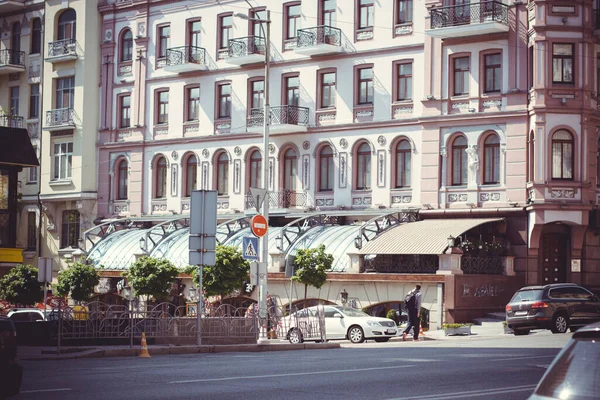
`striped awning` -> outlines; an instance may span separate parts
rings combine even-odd
[[[406,223],[390,229],[366,243],[358,254],[441,254],[447,249],[449,236],[457,237],[471,229],[483,224],[505,220],[502,218],[484,218],[462,219],[432,219]]]

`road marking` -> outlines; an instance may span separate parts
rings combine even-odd
[[[504,358],[494,359],[488,360],[491,361],[502,361],[513,360],[526,359],[545,358],[553,358],[556,356],[554,355],[548,355],[544,356],[536,356],[518,357]]]
[[[281,374],[260,375],[246,376],[237,376],[217,378],[186,380],[167,382],[170,384],[197,383],[204,382],[213,382],[246,379],[260,379],[280,377],[290,377],[312,375],[332,374],[358,372],[378,370],[384,370],[404,368],[414,367],[416,365],[400,365],[402,366],[379,367],[355,369],[335,370],[325,371],[300,372]]]
[[[449,393],[439,394],[420,396],[413,396],[401,398],[387,399],[390,400],[403,400],[418,399],[439,400],[455,398],[480,397],[484,395],[490,395],[510,393],[518,392],[533,391],[536,386],[534,385],[523,385],[525,386],[520,386],[500,388],[480,390],[474,391],[469,391]]]
[[[21,394],[37,393],[50,392],[70,391],[73,389],[69,388],[60,388],[56,389],[42,389],[36,390],[20,391],[20,395]]]

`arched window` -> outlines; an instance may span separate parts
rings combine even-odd
[[[76,13],[74,9],[68,9],[60,15],[58,19],[57,40],[76,39]]]
[[[556,179],[573,180],[573,175],[574,164],[573,161],[573,137],[567,130],[557,130],[552,137],[552,179]]]
[[[250,156],[249,162],[250,166],[249,171],[248,188],[262,188],[261,184],[262,178],[261,180],[262,170],[262,158],[259,150],[254,150]]]
[[[228,195],[229,179],[229,158],[226,152],[221,152],[217,159],[217,171],[216,181],[217,191],[218,195]]]
[[[133,45],[133,38],[131,30],[127,29],[121,36],[121,40],[120,49],[121,49],[120,56],[120,61],[123,62],[132,61]]]
[[[500,151],[499,153],[500,144],[499,139],[497,135],[494,134],[487,137],[484,142],[484,184],[495,184],[499,183],[500,179],[499,167],[500,167],[499,157]]]
[[[126,200],[128,197],[128,162],[124,159],[118,163],[117,172],[117,200]]]
[[[11,35],[11,46],[10,50],[11,50],[13,54],[17,53],[21,51],[21,25],[19,22],[15,22],[12,26]]]
[[[284,189],[289,190],[296,191],[297,169],[297,153],[293,148],[289,148],[284,154],[284,172],[283,181]]]
[[[326,145],[319,151],[319,173],[318,190],[322,192],[334,191],[334,154],[332,149],[330,145]]]
[[[167,182],[167,163],[164,157],[160,157],[156,163],[155,182],[155,192],[154,198],[166,198]]]
[[[468,176],[468,158],[466,153],[467,145],[467,139],[463,136],[458,136],[454,141],[452,145],[452,168],[451,172],[452,176],[452,185],[459,186],[467,184]]]
[[[410,144],[408,140],[400,140],[396,147],[396,156],[395,160],[396,164],[395,177],[395,183],[394,187],[396,188],[411,187],[411,148]]]
[[[190,197],[192,191],[197,189],[197,160],[196,156],[192,154],[192,155],[188,156],[186,160],[185,167],[185,176],[184,197]]]
[[[356,157],[356,177],[355,181],[356,183],[355,189],[360,190],[371,190],[371,150],[369,144],[365,142],[360,145],[357,150]]]

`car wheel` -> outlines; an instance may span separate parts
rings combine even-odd
[[[558,313],[553,317],[551,331],[554,333],[566,333],[569,325],[568,318],[564,313]]]
[[[299,344],[303,343],[303,339],[302,334],[300,330],[296,328],[294,328],[289,331],[288,335],[288,339],[291,344]]]
[[[384,338],[374,338],[375,342],[387,342],[391,339],[388,337]]]
[[[361,343],[365,341],[364,333],[361,327],[356,325],[350,327],[347,334],[348,339],[353,343]]]
[[[527,335],[531,332],[530,331],[529,329],[517,330],[513,329],[513,332],[515,336],[526,335]]]

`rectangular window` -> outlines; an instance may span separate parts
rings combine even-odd
[[[62,78],[56,79],[56,92],[55,105],[56,109],[70,109],[74,108],[74,97],[75,77],[68,77],[66,78]]]
[[[468,95],[469,91],[469,67],[470,57],[458,57],[454,59],[453,67],[454,66],[454,85],[453,96]]]
[[[264,37],[264,33],[266,33],[266,24],[265,24],[257,20],[267,21],[266,10],[253,10],[251,13],[251,17],[253,20],[251,25],[252,29],[251,31],[253,36],[260,37]]]
[[[37,222],[36,224],[37,218],[35,212],[27,212],[27,250],[35,250],[37,247]]]
[[[320,74],[320,103],[319,108],[326,108],[335,107],[336,87],[336,72],[328,72]]]
[[[200,92],[200,88],[198,87],[190,87],[186,89],[186,108],[187,114],[186,121],[198,121],[199,119]]]
[[[358,104],[373,104],[374,90],[373,79],[374,81],[373,68],[369,67],[367,68],[358,69],[358,100]]]
[[[231,118],[231,84],[222,84],[217,86],[218,94],[218,118]]]
[[[413,96],[412,95],[413,82],[412,75],[413,67],[412,63],[402,63],[397,65],[397,95],[396,100],[398,101],[411,100]]]
[[[252,93],[251,104],[251,109],[262,109],[264,100],[264,80],[258,81],[252,81],[251,86]]]
[[[359,13],[358,29],[372,29],[374,24],[374,4],[373,0],[359,0],[359,10],[358,15]]]
[[[30,87],[29,110],[29,119],[39,118],[39,105],[40,97],[39,99],[40,94],[39,90],[40,86],[39,84],[31,84]]]
[[[187,27],[188,31],[187,35],[188,45],[195,47],[200,47],[201,27],[201,21],[198,20],[194,21],[189,21]]]
[[[219,29],[219,37],[220,35],[219,44],[219,49],[228,49],[229,41],[232,37],[233,21],[233,15],[227,15],[221,17],[219,21],[220,28]]]
[[[157,109],[157,117],[156,124],[168,124],[168,117],[169,95],[169,91],[164,90],[162,91],[158,91],[156,95]]]
[[[20,114],[19,113],[19,86],[12,86],[14,87],[10,87],[10,114],[15,116]]]
[[[38,179],[38,167],[29,167],[28,170],[27,183],[37,183]],[[37,146],[33,146],[36,155],[37,157],[37,152],[38,150]]]
[[[335,19],[336,7],[335,0],[321,0],[321,3],[320,3],[322,11],[321,16],[320,25],[328,26],[332,27],[335,26]]]
[[[39,54],[41,51],[41,37],[42,31],[40,18],[33,18],[31,24],[31,54]]]
[[[61,244],[61,248],[68,248],[66,247],[78,248],[79,244],[80,228],[80,213],[76,210],[65,210],[62,214]]]
[[[403,24],[412,22],[413,8],[413,0],[396,0],[396,24]]]
[[[484,56],[485,69],[485,82],[484,91],[485,93],[500,92],[501,90],[501,54],[500,53],[496,54],[490,54]]]
[[[170,46],[170,26],[168,25],[158,27],[158,40],[157,45],[158,43],[157,54],[158,58],[166,58],[166,54],[167,50]]]
[[[119,128],[126,128],[130,127],[131,106],[130,101],[130,95],[120,96],[120,121]]]
[[[294,76],[292,77],[285,78],[286,94],[285,105],[294,106],[299,106],[299,99],[300,89],[299,76]]]
[[[299,28],[299,24],[301,16],[301,4],[294,4],[292,5],[288,5],[286,11],[287,21],[286,19],[287,26],[287,30],[286,39],[293,39],[297,37],[297,29]]]
[[[60,142],[58,143],[54,143],[53,150],[53,180],[63,180],[70,179],[72,175],[73,142]]]
[[[574,44],[559,44],[555,43],[553,46],[552,58],[553,56],[553,83],[574,83],[573,75],[574,53]]]

